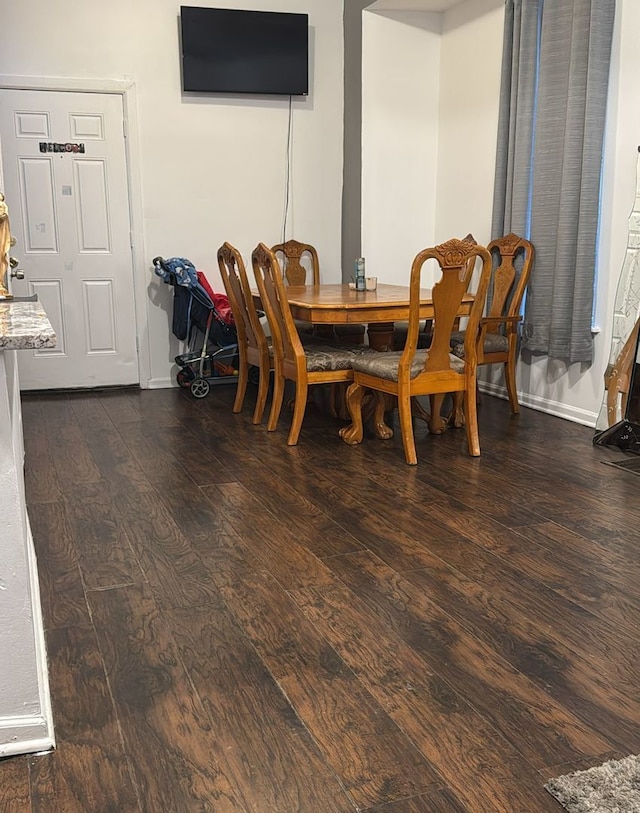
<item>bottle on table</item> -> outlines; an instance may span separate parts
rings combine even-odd
[[[361,257],[356,260],[355,265],[355,276],[356,290],[360,291],[364,291],[366,287],[365,274],[365,261],[364,257]]]

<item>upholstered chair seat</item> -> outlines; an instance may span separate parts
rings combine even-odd
[[[308,372],[320,372],[353,369],[354,364],[364,358],[383,355],[365,346],[346,347],[314,345],[305,345],[306,368]]]
[[[494,333],[489,333],[485,335],[482,349],[484,354],[499,353],[508,353],[509,349],[509,342],[506,336]],[[465,331],[458,331],[451,334],[451,350],[454,355],[464,359],[464,347]]]
[[[398,382],[399,365],[403,352],[399,351],[390,351],[390,352],[366,354],[354,359],[352,365],[354,371],[366,374],[390,381]],[[423,371],[428,355],[428,349],[418,349],[415,354],[412,361],[409,375],[411,379],[415,378]],[[453,354],[449,354],[450,369],[458,373],[462,373],[464,369],[464,361]]]

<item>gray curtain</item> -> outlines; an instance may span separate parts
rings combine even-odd
[[[599,214],[600,182],[610,56],[616,0],[506,0],[505,27],[513,26],[510,35],[505,37],[496,191],[504,187],[508,192],[494,199],[494,237],[511,230],[529,237],[537,252],[528,292],[522,345],[531,351],[574,362],[591,362],[593,351],[591,329]],[[509,129],[501,120],[508,103]],[[497,214],[503,209],[502,224]],[[527,149],[531,156],[527,166]]]
[[[531,175],[535,106],[537,82],[537,68],[540,14],[543,0],[506,0],[502,64],[502,74],[498,129],[498,143],[493,205],[492,235],[495,239],[511,232],[529,238],[529,217],[531,198]]]

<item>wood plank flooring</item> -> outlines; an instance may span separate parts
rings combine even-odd
[[[57,743],[56,752],[0,760],[0,811],[8,813],[191,813],[355,813],[560,813],[561,807],[542,789],[547,778],[640,751],[640,660],[637,656],[640,619],[640,478],[602,463],[623,453],[592,446],[592,430],[526,409],[514,418],[505,402],[484,396],[480,408],[481,459],[468,457],[464,432],[454,430],[435,438],[417,424],[418,467],[405,466],[399,435],[386,443],[368,436],[360,447],[348,448],[336,436],[340,423],[310,406],[297,447],[287,448],[288,414],[274,434],[251,424],[252,392],[241,415],[232,415],[233,388],[224,385],[199,402],[182,390],[32,394],[23,396],[28,507],[38,559]]]

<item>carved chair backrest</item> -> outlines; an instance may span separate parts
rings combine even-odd
[[[465,357],[468,363],[476,363],[476,341],[481,317],[483,313],[491,270],[491,257],[487,249],[467,239],[461,240],[453,239],[436,247],[423,250],[415,258],[412,265],[410,281],[410,308],[408,334],[400,366],[409,368],[416,348],[419,323],[420,288],[423,268],[428,259],[435,259],[441,268],[441,277],[433,287],[434,323],[433,338],[425,364],[425,372],[436,372],[450,369],[450,336],[461,308],[464,295],[468,290],[474,273],[477,257],[481,260],[481,267],[478,273],[475,293],[465,331]]]
[[[293,239],[274,245],[271,249],[281,264],[281,269],[284,273],[286,284],[291,285],[304,285],[308,284],[319,285],[320,281],[319,261],[316,249],[311,245]],[[310,279],[307,283],[307,274],[310,273]]]
[[[275,355],[288,361],[292,361],[305,355],[293,318],[287,298],[282,273],[275,253],[261,242],[252,253],[252,264],[263,307],[266,313],[271,333],[273,346]]]
[[[492,241],[487,248],[491,253],[496,264],[493,272],[489,308],[487,316],[492,317],[508,316],[513,317],[519,315],[534,259],[534,247],[529,241],[511,233],[505,236]],[[493,331],[497,332],[500,326],[496,326]]]
[[[237,249],[226,241],[219,249],[217,253],[218,264],[221,276],[234,316],[239,343],[246,342],[249,346],[258,349],[266,345],[267,340],[254,303],[243,259]]]

